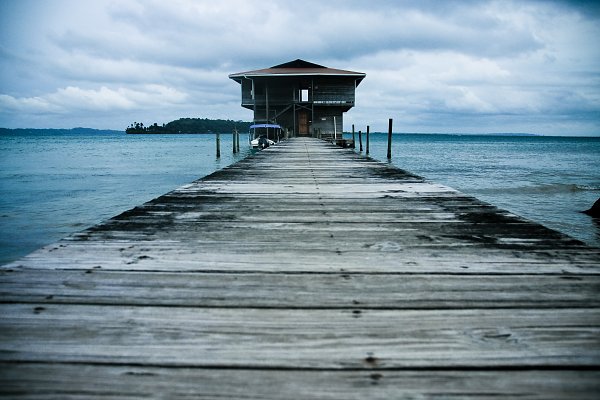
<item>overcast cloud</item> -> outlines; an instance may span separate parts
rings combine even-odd
[[[0,127],[67,128],[79,126],[98,128],[123,129],[134,121],[163,123],[182,117],[200,117],[251,120],[251,112],[240,107],[240,85],[227,78],[230,73],[263,68],[300,58],[330,67],[364,72],[368,74],[357,90],[357,106],[346,114],[345,127],[370,124],[373,130],[385,130],[391,116],[398,132],[522,132],[571,135],[600,135],[600,7],[583,1],[332,1],[160,0],[5,0],[0,3]]]

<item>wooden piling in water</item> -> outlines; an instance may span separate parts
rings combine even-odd
[[[355,148],[355,126],[356,125],[352,124],[352,148]]]
[[[388,124],[388,137],[387,154],[387,158],[389,161],[392,157],[392,130],[393,122],[392,118],[390,118]]]
[[[369,155],[369,142],[370,130],[370,126],[367,126],[366,135],[366,155]]]
[[[358,133],[359,141],[359,151],[362,152],[363,150],[362,136],[362,132],[360,129]]]
[[[240,152],[239,139],[240,135],[238,130],[236,129],[234,129],[234,138],[233,136],[235,149],[234,153],[238,153]]]
[[[216,133],[216,157],[219,158],[220,158],[221,153],[220,150],[220,133]]]
[[[236,142],[236,134],[235,129],[232,133],[232,146],[233,154],[235,154],[237,153]]]

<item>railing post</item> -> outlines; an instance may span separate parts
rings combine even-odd
[[[389,161],[392,157],[392,130],[393,122],[392,118],[389,119],[388,134],[388,141],[387,154],[387,158]]]
[[[369,144],[370,128],[371,127],[367,126],[366,137],[366,155],[369,155]]]

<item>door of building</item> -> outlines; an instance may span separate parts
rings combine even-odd
[[[298,134],[301,135],[307,135],[309,134],[308,113],[306,110],[302,110],[298,111]]]

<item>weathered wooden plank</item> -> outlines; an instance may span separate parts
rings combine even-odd
[[[399,198],[412,198],[428,194],[456,196],[460,193],[446,186],[428,182],[408,182],[387,181],[364,183],[332,183],[325,185],[317,185],[314,181],[303,184],[291,184],[281,181],[272,183],[268,181],[260,182],[227,181],[215,182],[209,180],[201,182],[202,190],[209,190],[215,193],[257,194],[262,196],[274,194],[311,194],[318,193],[324,196],[346,196],[358,198],[376,198],[386,195]],[[190,184],[177,189],[182,193],[197,191],[196,184]]]
[[[502,310],[304,310],[161,307],[124,307],[106,306],[2,304],[0,308],[0,361],[82,362],[87,363],[142,364],[170,366],[268,368],[372,369],[401,368],[492,368],[549,366],[562,368],[585,367],[600,368],[600,316],[597,309],[524,310],[520,309]]]
[[[600,276],[578,275],[516,275],[512,276],[416,274],[321,274],[249,273],[245,274],[227,273],[179,273],[115,272],[94,269],[83,271],[58,270],[51,273],[44,270],[18,270],[0,273],[0,302],[42,303],[51,304],[159,305],[212,307],[297,308],[394,309],[509,308],[587,308],[600,306]]]
[[[596,256],[577,251],[553,250],[533,251],[489,248],[481,247],[463,251],[458,247],[411,246],[393,240],[373,241],[356,249],[350,250],[343,246],[345,242],[333,242],[330,246],[306,247],[299,241],[294,243],[283,240],[279,245],[247,240],[236,242],[233,236],[230,241],[218,242],[204,242],[187,238],[181,232],[170,234],[170,240],[128,234],[106,241],[65,241],[43,248],[16,262],[9,264],[3,268],[78,269],[92,269],[98,267],[110,270],[184,271],[305,272],[325,273],[348,272],[376,273],[495,274],[600,274]]]
[[[222,369],[166,368],[131,366],[20,364],[0,364],[0,396],[18,399],[84,399],[88,398],[141,399],[256,399],[273,400],[346,399],[350,400],[377,399],[429,399],[452,398],[481,399],[528,399],[532,400],[571,399],[595,400],[600,390],[600,371],[549,370],[483,371],[474,370],[460,371],[339,371]]]

